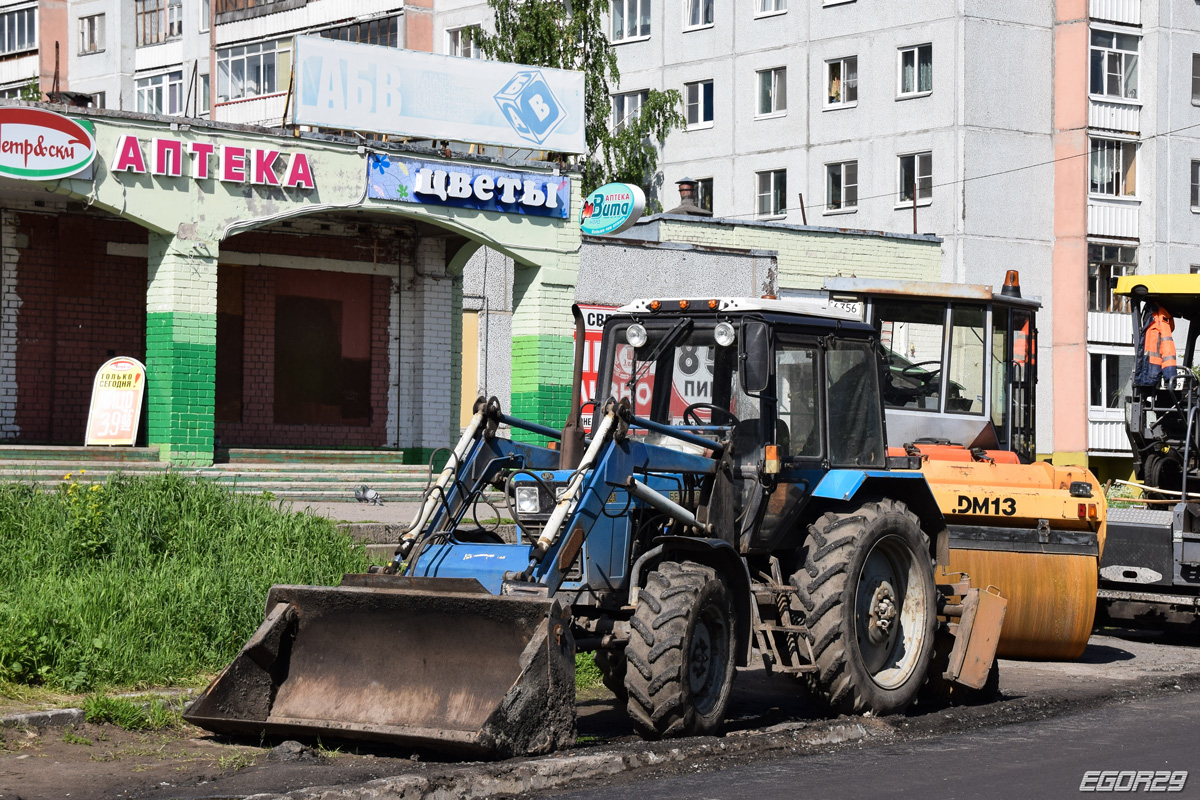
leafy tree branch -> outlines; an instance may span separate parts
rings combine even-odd
[[[585,141],[589,152],[579,159],[585,192],[611,181],[639,184],[651,198],[657,173],[659,147],[671,131],[683,127],[680,92],[651,90],[636,113],[613,124],[610,96],[611,88],[619,83],[620,75],[616,56],[605,34],[602,15],[606,0],[569,0],[569,6],[561,0],[487,0],[494,13],[494,30],[475,32],[475,41],[488,59],[544,67],[583,71],[585,84]]]

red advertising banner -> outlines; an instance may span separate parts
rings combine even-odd
[[[145,385],[145,366],[135,359],[126,357],[118,357],[109,360],[98,371],[94,381],[85,442],[86,445],[134,445],[137,434]]]
[[[585,323],[584,366],[582,372],[583,419],[585,427],[589,427],[593,409],[586,403],[600,402],[610,396],[620,399],[634,397],[634,414],[645,416],[649,415],[656,372],[656,364],[638,364],[639,378],[630,386],[634,351],[628,344],[617,343],[611,386],[597,398],[597,387],[604,323],[617,307],[579,304]],[[684,423],[683,410],[692,403],[711,403],[712,387],[713,350],[710,346],[682,346],[676,349],[669,411],[672,423]],[[706,409],[697,409],[696,418],[707,424],[711,413]]]

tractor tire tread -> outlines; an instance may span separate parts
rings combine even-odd
[[[625,651],[626,662],[631,666],[625,677],[628,712],[639,734],[648,739],[657,739],[696,733],[697,715],[682,681],[686,680],[685,661],[689,656],[687,648],[690,620],[695,612],[694,608],[708,583],[721,580],[713,568],[693,562],[666,561],[659,564],[647,577],[646,586],[639,592],[637,608],[631,620],[631,636]]]

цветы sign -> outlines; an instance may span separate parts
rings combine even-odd
[[[97,372],[94,382],[86,434],[85,445],[133,445],[136,439],[145,385],[145,368],[136,358],[118,357],[109,360]]]
[[[181,177],[185,172],[185,162],[191,161],[187,171],[194,180],[215,179],[226,182],[304,189],[315,189],[315,181],[307,154],[298,151],[289,155],[270,149],[163,138],[151,138],[148,160],[141,141],[132,135],[124,135],[119,138],[110,172],[148,173],[169,177]]]
[[[569,212],[571,186],[569,177],[542,173],[519,172],[448,162],[438,162],[398,157],[387,153],[372,153],[368,160],[368,194],[370,198],[428,205],[450,206],[487,211],[565,219]]]
[[[0,176],[26,180],[52,180],[77,174],[89,166],[95,155],[95,145],[90,123],[76,121],[52,112],[34,108],[10,107],[0,109]]]

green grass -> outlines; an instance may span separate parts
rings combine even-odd
[[[76,744],[88,746],[92,746],[93,742],[88,738],[77,735],[70,729],[63,732],[62,741],[65,743],[72,744]]]
[[[112,686],[135,688],[190,683],[225,666],[262,621],[266,592],[273,583],[333,584],[346,572],[363,571],[369,562],[363,550],[325,518],[283,510],[261,497],[234,495],[212,482],[169,474],[142,478],[115,476],[103,484],[80,483],[68,475],[55,491],[42,492],[29,485],[0,485],[0,650],[0,681],[79,692]]]
[[[94,724],[112,724],[129,731],[158,730],[179,726],[182,718],[180,712],[161,699],[154,699],[148,703],[140,702],[135,699],[106,696],[97,694],[88,697],[83,706],[85,721]]]
[[[602,686],[602,676],[600,670],[595,664],[592,653],[577,653],[575,657],[575,668],[576,690],[583,690],[593,689]]]

